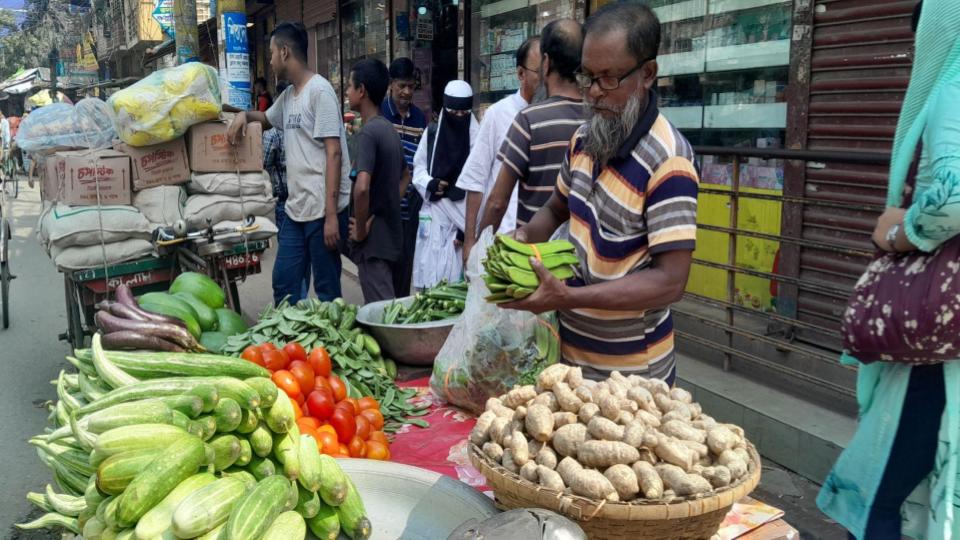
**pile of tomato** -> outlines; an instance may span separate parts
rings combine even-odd
[[[378,401],[372,397],[348,398],[346,385],[332,370],[331,358],[324,347],[316,347],[308,353],[299,343],[293,342],[279,348],[271,343],[248,346],[240,356],[246,360],[262,366],[271,371],[273,382],[290,397],[294,407],[300,432],[312,436],[316,441],[321,452],[336,457],[359,457],[378,460],[389,460],[391,456],[387,436],[383,430],[384,420]]]

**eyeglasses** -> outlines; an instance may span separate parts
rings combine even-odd
[[[519,65],[518,67],[526,71],[539,75],[539,67],[536,69],[529,68],[523,65]]]
[[[575,75],[576,82],[582,89],[591,89],[595,82],[601,90],[610,91],[618,89],[624,80],[633,74],[649,61],[655,59],[655,57],[646,59],[639,63],[632,69],[620,77],[612,76],[608,76],[592,77],[579,71]]]

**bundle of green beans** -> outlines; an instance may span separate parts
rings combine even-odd
[[[467,284],[463,282],[448,284],[444,280],[441,283],[416,295],[413,301],[408,307],[395,300],[384,310],[383,324],[411,324],[443,320],[460,315],[464,311],[467,295]]]
[[[505,235],[498,235],[495,241],[488,249],[484,265],[487,274],[483,278],[492,294],[487,297],[487,301],[494,303],[503,303],[525,298],[534,292],[541,282],[532,268],[530,257],[537,258],[557,279],[564,280],[575,276],[572,266],[579,262],[575,252],[575,246],[566,240],[558,240],[536,244],[525,244]]]

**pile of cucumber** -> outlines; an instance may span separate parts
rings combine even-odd
[[[91,349],[79,351],[67,360],[79,369],[76,374],[61,373],[55,382],[58,399],[51,408],[49,429],[29,441],[52,472],[59,491],[48,485],[44,493],[29,493],[27,499],[47,513],[33,522],[16,525],[23,529],[58,528],[82,535],[83,540],[181,538],[248,540],[304,540],[308,529],[316,538],[334,540],[341,533],[354,540],[370,538],[371,526],[358,491],[331,456],[321,455],[313,438],[299,433],[291,400],[273,384],[266,369],[241,359],[205,354],[140,353],[103,350],[100,334],[95,334]]]
[[[493,244],[489,247],[483,264],[487,273],[483,278],[491,293],[486,299],[492,303],[504,303],[525,298],[533,293],[540,284],[539,276],[533,271],[530,259],[536,257],[557,279],[564,280],[574,276],[573,266],[579,262],[575,252],[575,246],[566,240],[558,240],[536,244],[525,244],[505,235],[498,235]]]
[[[115,292],[115,301],[100,302],[95,318],[96,325],[103,333],[103,345],[108,349],[141,349],[171,352],[200,351],[220,352],[229,337],[244,332],[248,328],[240,315],[225,306],[225,294],[218,284],[206,275],[194,272],[186,272],[177,276],[167,292],[148,292],[136,299],[127,285],[120,285]]]

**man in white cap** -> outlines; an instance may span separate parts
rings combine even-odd
[[[429,125],[426,134],[421,140],[414,158],[413,182],[424,201],[420,214],[420,223],[414,260],[413,285],[418,289],[431,287],[443,280],[452,282],[461,280],[463,265],[461,251],[465,226],[465,191],[456,184],[479,129],[479,125],[472,113],[473,93],[471,86],[463,80],[452,80],[446,85],[438,123]]]

